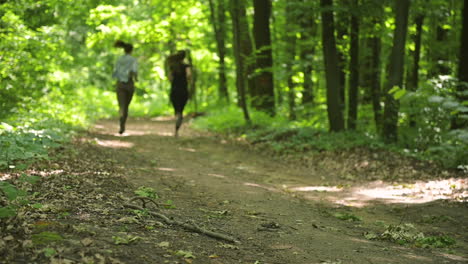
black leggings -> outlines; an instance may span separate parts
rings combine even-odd
[[[119,106],[120,124],[120,128],[122,132],[125,130],[125,125],[128,115],[128,111],[130,103],[133,97],[134,91],[135,90],[133,82],[123,83],[125,82],[117,82],[116,92],[117,94],[117,98]]]

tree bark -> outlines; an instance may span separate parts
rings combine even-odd
[[[271,13],[271,8],[272,8],[270,0],[254,0],[254,36],[256,48],[256,64],[258,73],[256,75],[256,92],[252,100],[252,105],[256,108],[267,112],[273,116],[275,112],[275,106],[274,83],[272,68],[273,64],[272,51],[271,44],[270,23],[269,21]]]
[[[457,93],[456,98],[461,102],[468,101],[468,0],[464,0],[463,14],[462,23],[462,29],[460,43],[459,64],[458,71],[457,76],[458,74],[459,83],[457,86]],[[452,119],[452,129],[457,129],[468,128],[468,120],[460,118],[460,112]]]
[[[216,41],[219,60],[218,77],[219,84],[218,91],[220,98],[224,100],[229,101],[229,96],[227,86],[225,58],[226,53],[225,40],[226,25],[225,24],[225,5],[224,0],[217,0],[218,5],[216,7],[213,0],[209,0],[209,4],[211,13],[211,21],[213,28],[215,36]]]
[[[416,91],[418,87],[419,79],[419,67],[421,50],[422,28],[424,19],[424,15],[419,15],[415,18],[414,22],[416,26],[416,32],[413,38],[414,43],[415,47],[412,53],[413,61],[413,65],[408,72],[407,77],[407,91]],[[409,119],[409,127],[416,127],[416,122],[414,114],[410,114]]]
[[[348,35],[348,26],[350,22],[348,18],[348,12],[337,12],[337,20],[335,24],[338,48],[337,47],[338,61],[339,73],[338,77],[340,84],[340,109],[344,114],[346,106],[345,100],[346,96],[345,90],[346,84],[346,71],[347,59],[343,48],[340,48],[347,42],[344,37]],[[343,6],[348,7],[349,0],[341,0],[340,3]]]
[[[333,4],[333,0],[321,0],[320,3],[322,10],[321,14],[322,18],[322,42],[324,58],[327,90],[327,99],[328,117],[330,126],[330,130],[335,132],[344,130],[344,120],[340,105],[340,93],[341,89],[339,80],[337,77],[339,74],[338,58],[334,33],[334,21],[332,8]]]
[[[388,78],[385,91],[386,91],[383,126],[383,138],[386,143],[395,143],[398,138],[398,123],[399,101],[394,99],[393,95],[388,92],[395,86],[402,88],[403,81],[405,48],[410,0],[395,0],[395,13],[396,17],[395,22],[396,22],[394,34],[393,45],[391,52],[390,59]]]
[[[315,45],[312,44],[311,41],[317,32],[317,26],[315,22],[315,18],[313,14],[313,10],[311,10],[305,6],[309,4],[307,0],[303,0],[302,3],[304,6],[299,22],[301,27],[301,34],[300,39],[301,43],[300,50],[300,56],[302,68],[303,76],[302,104],[309,104],[313,103],[314,99],[313,84],[312,76],[313,64],[312,58],[315,51]]]
[[[293,80],[294,75],[293,66],[295,61],[296,49],[296,35],[297,27],[293,21],[296,21],[296,16],[294,15],[295,7],[297,7],[292,4],[295,3],[291,1],[286,4],[286,15],[287,21],[291,21],[285,24],[285,37],[284,39],[286,47],[286,60],[287,58],[286,66],[286,70],[288,89],[288,97],[289,115],[289,119],[293,120],[296,119],[295,106],[296,108],[295,99],[296,95],[295,88],[295,84]]]
[[[239,100],[239,104],[243,112],[244,118],[249,125],[251,121],[247,105],[246,94],[246,79],[243,77],[246,76],[247,70],[246,63],[245,59],[248,58],[244,55],[245,49],[242,45],[244,41],[245,35],[245,29],[243,32],[242,28],[243,24],[242,20],[246,19],[245,14],[244,0],[229,0],[230,6],[232,24],[234,40],[234,55],[236,67],[236,84]]]
[[[380,133],[382,126],[382,113],[381,100],[382,94],[381,89],[381,58],[380,60],[381,52],[381,39],[379,36],[375,36],[369,39],[372,52],[372,56],[370,70],[371,70],[370,83],[370,87],[374,117],[375,126],[378,133]]]
[[[358,109],[358,98],[359,76],[359,19],[356,14],[352,14],[350,22],[350,62],[349,67],[350,73],[349,86],[348,101],[348,120],[347,126],[349,130],[355,130],[356,128],[357,117]],[[352,10],[357,10],[359,6],[358,0],[353,0],[352,5]]]

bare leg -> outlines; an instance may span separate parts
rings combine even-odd
[[[183,120],[183,115],[180,111],[179,113],[176,113],[176,116],[177,120],[176,118],[175,131],[175,137],[178,137],[178,131],[182,124]]]

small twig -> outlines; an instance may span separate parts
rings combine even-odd
[[[136,196],[130,199],[130,203],[135,201],[137,200],[141,200],[143,204],[142,208],[146,208],[146,201],[148,201],[152,203],[158,208],[160,208],[160,204],[159,204],[154,200],[152,198],[146,197]]]
[[[169,219],[168,217],[163,214],[155,212],[149,211],[148,213],[153,216],[157,217],[163,220],[166,224],[171,225],[177,225],[187,230],[199,233],[215,238],[231,242],[233,243],[240,244],[240,241],[237,240],[229,236],[219,233],[211,231],[201,228],[197,226],[188,224],[174,220]],[[128,203],[124,203],[124,206],[127,207],[134,209],[140,210],[144,210],[146,208],[140,207],[140,206]]]

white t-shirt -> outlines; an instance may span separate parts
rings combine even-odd
[[[128,54],[126,54],[118,58],[114,70],[112,77],[117,79],[122,82],[128,82],[129,80],[129,76],[130,72],[132,72],[137,73],[138,67],[137,59]]]

